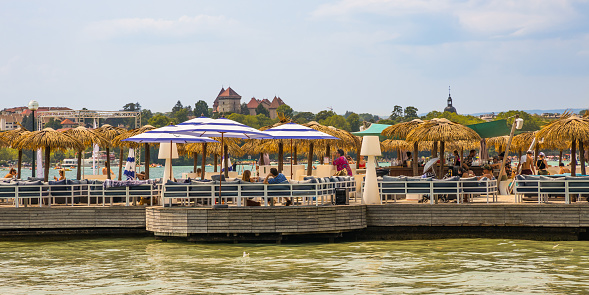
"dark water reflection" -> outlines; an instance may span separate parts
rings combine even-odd
[[[548,293],[553,294],[589,294],[589,242],[547,242],[515,240],[469,239],[362,242],[327,244],[278,245],[268,244],[199,244],[155,241],[151,238],[138,239],[96,239],[65,241],[38,241],[0,242],[0,294],[178,294],[203,293],[242,294],[246,293],[277,294],[331,293],[346,294],[370,294],[395,293],[418,294],[480,294],[487,293],[510,294]],[[243,257],[243,251],[250,253],[249,257]]]

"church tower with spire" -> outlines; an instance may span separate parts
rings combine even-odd
[[[452,103],[452,99],[450,93],[450,85],[449,87],[449,95],[447,101],[447,107],[445,107],[444,112],[449,112],[456,113],[456,109],[453,107]]]

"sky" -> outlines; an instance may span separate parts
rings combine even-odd
[[[221,88],[229,86],[242,96],[242,102],[279,96],[296,111],[318,112],[330,108],[341,114],[347,111],[389,115],[395,105],[418,107],[420,113],[444,109],[449,85],[456,110],[462,114],[520,109],[589,108],[589,0],[465,0],[459,1],[443,0],[225,1],[0,1],[0,108],[23,106],[34,98],[43,106],[66,106],[74,109],[117,110],[128,102],[139,102],[143,108],[161,112],[169,111],[179,99],[185,106],[204,99],[210,106]]]

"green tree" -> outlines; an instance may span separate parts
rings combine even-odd
[[[246,103],[242,103],[241,106],[240,113],[243,115],[250,115],[250,113]]]
[[[151,125],[157,128],[165,126],[170,125],[171,121],[170,118],[160,113],[156,113],[153,117],[148,120],[149,125]]]
[[[360,119],[357,113],[350,113],[346,119],[349,125],[350,131],[354,132],[359,131],[360,123]]]
[[[485,121],[477,117],[468,115],[462,115],[451,112],[445,112],[433,111],[423,116],[425,117],[421,117],[426,120],[430,120],[434,118],[445,118],[453,122],[460,123],[458,124],[468,125],[480,123],[484,122]]]
[[[179,99],[173,108],[172,107],[171,115],[174,116],[176,112],[177,112],[183,109],[184,108],[180,100]]]
[[[548,122],[538,116],[535,116],[523,111],[511,110],[506,112],[502,112],[498,114],[495,120],[507,119],[507,123],[511,126],[515,120],[514,116],[519,114],[519,118],[524,120],[522,131],[535,131],[541,129],[541,127]]]
[[[397,105],[395,105],[393,110],[390,116],[389,117],[390,120],[396,121],[401,119],[402,117],[403,119],[403,109],[401,106]]]
[[[135,103],[127,103],[127,104],[123,106],[123,110],[126,111],[141,111],[141,105],[137,102]]]
[[[282,113],[285,117],[293,119],[293,114],[294,113],[293,109],[289,106],[285,104],[283,104],[277,108],[277,114],[280,113]]]
[[[23,118],[21,122],[21,125],[23,125],[23,127],[29,131],[34,131],[35,129],[33,126],[33,117],[32,112],[31,114],[27,116],[28,115],[23,116]]]
[[[153,113],[148,109],[143,109],[141,112],[141,126],[148,124],[148,121],[153,117]]]
[[[188,120],[188,110],[185,108],[183,108],[174,113],[173,118],[177,120],[175,121],[181,123]]]
[[[208,105],[205,101],[201,100],[197,101],[199,102],[196,102],[193,113],[194,113],[194,116],[199,117],[201,116],[210,117],[212,112],[209,111],[209,109]]]
[[[345,130],[350,131],[350,126],[349,124],[343,116],[335,114],[325,119],[320,121],[319,123],[326,126],[332,126],[336,128]]]
[[[293,121],[299,124],[302,124],[307,123],[314,120],[315,116],[312,112],[300,112],[294,116]]]
[[[261,104],[260,104],[256,107],[255,112],[256,110],[256,115],[264,115],[270,118],[270,114],[268,110]]]
[[[405,108],[404,113],[404,117],[406,121],[412,120],[413,119],[418,118],[417,111],[418,113],[418,109],[412,106],[409,106]]]
[[[367,113],[360,113],[359,116],[361,121],[374,122],[379,119],[378,118],[378,117],[374,115]]]
[[[55,120],[55,118],[50,118],[47,123],[45,123],[44,127],[47,128],[51,128],[55,130],[61,129],[62,127],[62,125],[59,120]]]
[[[320,111],[315,117],[315,121],[319,122],[326,119],[331,116],[336,115],[336,113],[330,110],[322,110],[324,111]]]

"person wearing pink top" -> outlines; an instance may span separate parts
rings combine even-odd
[[[337,166],[336,167],[336,170],[339,171],[344,169],[347,171],[347,175],[350,176],[352,176],[352,171],[349,165],[347,160],[346,160],[344,151],[342,149],[338,149],[337,153],[339,154],[339,157],[333,161],[333,165]]]

